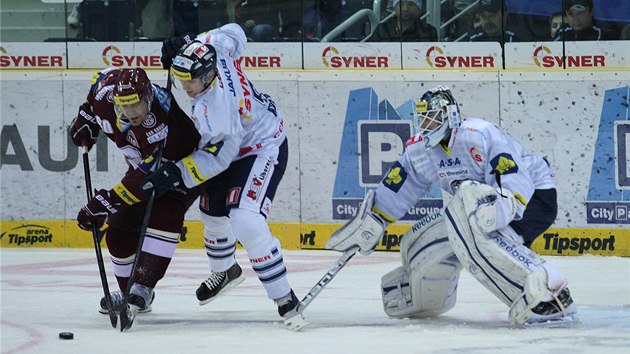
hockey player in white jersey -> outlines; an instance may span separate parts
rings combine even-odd
[[[393,317],[432,317],[448,311],[455,305],[457,285],[461,269],[465,268],[492,293],[509,307],[509,320],[518,325],[539,325],[554,322],[571,322],[576,320],[577,308],[572,299],[564,276],[530,249],[534,239],[552,225],[557,214],[557,200],[553,169],[544,158],[528,152],[504,130],[482,119],[461,117],[459,107],[449,88],[441,86],[428,91],[415,102],[414,123],[417,133],[408,142],[404,153],[388,172],[375,191],[369,191],[363,202],[367,204],[363,215],[358,215],[333,235],[325,247],[343,252],[358,244],[361,254],[369,254],[379,241],[387,225],[402,217],[429,189],[435,181],[452,197],[445,210],[426,217],[415,224],[402,238],[401,249],[402,266],[381,277],[384,312]]]
[[[201,136],[198,150],[176,163],[166,164],[147,180],[147,189],[155,188],[158,194],[182,184],[192,187],[206,182],[206,192],[201,195],[200,204],[204,226],[204,240],[212,275],[197,288],[196,295],[201,305],[208,303],[225,290],[237,285],[244,279],[241,268],[235,260],[236,241],[240,242],[247,251],[252,266],[268,295],[277,305],[281,317],[300,303],[289,284],[279,240],[271,233],[266,221],[277,187],[285,171],[288,157],[288,144],[283,128],[283,117],[270,97],[257,91],[246,76],[237,60],[245,48],[246,36],[237,24],[229,24],[191,38],[175,38],[164,42],[162,62],[167,67],[172,60],[170,68],[176,86],[181,87],[192,100],[192,117]]]

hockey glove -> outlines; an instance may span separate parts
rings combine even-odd
[[[92,230],[92,227],[99,229],[103,226],[108,216],[117,213],[122,205],[122,202],[118,196],[112,192],[103,189],[99,191],[96,191],[94,196],[89,203],[82,207],[77,216],[78,226],[82,229],[88,231]]]
[[[76,146],[84,146],[88,147],[88,151],[95,144],[99,134],[100,128],[88,103],[85,103],[80,106],[77,116],[70,125],[70,135],[73,142]]]
[[[184,184],[183,182],[179,168],[173,162],[167,162],[155,172],[146,177],[142,185],[142,190],[148,197],[152,191],[155,191],[155,197],[157,198],[172,189]]]
[[[193,41],[197,34],[190,32],[183,35],[169,38],[163,41],[162,50],[161,62],[164,69],[168,70],[172,64],[172,60],[176,55],[179,50],[185,45]]]

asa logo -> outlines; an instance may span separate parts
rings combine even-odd
[[[430,67],[439,68],[494,68],[495,66],[494,57],[486,55],[484,56],[453,56],[445,55],[443,48],[436,46],[431,46],[424,55],[427,63]]]
[[[324,49],[321,56],[323,64],[327,67],[336,68],[385,68],[389,67],[388,60],[389,58],[385,56],[342,56],[339,52],[337,48],[330,46]]]
[[[130,56],[122,54],[118,47],[111,45],[104,48],[102,52],[102,61],[108,66],[122,67],[126,66],[131,67],[161,67],[160,56],[148,56],[132,55]]]
[[[10,55],[5,48],[0,46],[0,67],[6,68],[11,67],[15,68],[34,67],[34,68],[41,67],[63,67],[63,57],[55,55],[51,56],[47,55],[42,55],[24,56],[20,55],[16,56]]]
[[[534,64],[539,67],[548,68],[561,68],[565,65],[568,67],[606,67],[605,59],[606,59],[604,55],[588,55],[566,56],[560,56],[554,55],[550,49],[547,46],[541,45],[534,50],[533,57]]]

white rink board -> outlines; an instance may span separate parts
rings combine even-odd
[[[587,227],[584,203],[587,196],[598,123],[606,90],[628,86],[628,72],[558,72],[554,73],[466,72],[355,72],[291,71],[271,72],[255,71],[250,73],[250,78],[258,90],[270,95],[284,114],[290,145],[289,166],[277,194],[270,221],[330,223],[332,219],[332,197],[350,91],[371,87],[380,101],[386,99],[395,108],[435,85],[448,84],[452,89],[465,116],[482,117],[504,126],[530,150],[546,155],[557,170],[560,210],[555,227]],[[18,132],[18,136],[13,135],[5,154],[14,155],[21,153],[14,150],[15,139],[20,139],[32,170],[26,170],[14,161],[4,160],[0,171],[2,200],[0,206],[0,220],[48,220],[73,219],[85,200],[82,164],[78,152],[70,163],[71,169],[61,163],[50,163],[45,160],[62,161],[68,156],[66,129],[86,95],[93,71],[68,71],[64,72],[3,72],[0,93],[2,104],[1,112],[3,130]],[[92,183],[95,188],[110,188],[117,182],[125,168],[119,153],[110,145],[106,171],[96,171],[96,150],[91,150]],[[164,71],[150,71],[150,76],[157,84],[165,85]],[[187,110],[188,104],[181,91],[175,90],[180,105]],[[196,208],[192,208],[187,220],[198,220]],[[50,165],[55,165],[59,172],[50,171]]]

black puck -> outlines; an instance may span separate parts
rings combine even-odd
[[[59,334],[59,338],[62,339],[66,340],[70,340],[74,338],[74,336],[72,332],[60,332]]]

